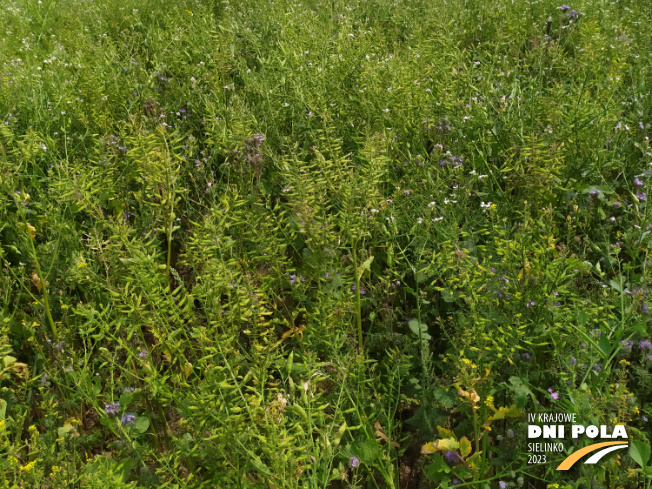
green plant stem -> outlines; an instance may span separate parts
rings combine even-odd
[[[49,303],[49,296],[46,283],[45,278],[42,273],[34,244],[34,239],[32,236],[31,232],[28,227],[28,234],[33,258],[36,266],[37,272],[38,277],[41,283],[42,292],[43,296],[43,303],[48,321],[53,335],[56,338],[58,334],[57,328],[53,319]]]
[[[360,276],[358,269],[357,260],[357,240],[355,241],[353,252],[353,257],[355,273],[355,283],[356,305],[356,316],[358,335],[358,339],[359,347],[362,352],[363,349],[363,339],[361,319],[361,301],[359,280]]]

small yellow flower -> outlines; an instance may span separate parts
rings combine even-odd
[[[33,470],[36,464],[36,460],[32,461],[27,464],[19,467],[19,470],[23,472],[29,472]]]
[[[639,414],[640,410],[639,410],[638,406],[635,406],[633,409],[634,414]]]
[[[30,427],[29,425],[28,431],[29,433],[34,434],[38,433],[38,431],[35,425],[31,425]]]
[[[494,402],[494,397],[490,395],[485,398],[485,402],[484,402],[486,406],[492,406]]]

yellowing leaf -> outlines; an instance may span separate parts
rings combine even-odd
[[[440,439],[437,444],[439,449],[440,450],[449,450],[454,451],[458,449],[460,445],[458,441],[454,438],[448,438],[444,439]]]
[[[38,291],[40,292],[42,288],[42,284],[41,280],[36,272],[33,272],[31,279],[33,284],[37,287]]]
[[[379,422],[376,422],[374,426],[375,429],[375,433],[377,437],[377,441],[382,442],[389,442],[389,438],[388,437],[384,432]],[[391,445],[395,447],[396,447],[400,446],[396,442],[392,442]]]
[[[169,363],[172,363],[172,357],[170,352],[168,348],[165,348],[161,350],[167,359]]]
[[[463,458],[465,458],[471,453],[472,447],[471,443],[465,436],[461,438],[459,443],[460,447],[460,451]]]
[[[333,442],[333,446],[338,446],[347,428],[347,424],[345,421],[340,427],[337,432],[334,438]]]
[[[516,404],[512,404],[509,408],[507,407],[502,407],[497,410],[493,416],[491,416],[490,421],[508,418],[512,418],[519,417],[521,414],[520,410],[516,406]]]
[[[440,449],[436,446],[434,442],[429,442],[422,446],[421,450],[421,454],[431,454],[436,452]]]
[[[36,236],[36,228],[31,225],[32,224],[27,223],[27,227],[31,237],[33,240]]]
[[[447,429],[440,426],[437,426],[438,434],[439,432],[440,437],[445,438],[450,438],[455,437],[455,436],[452,430]]]
[[[473,389],[472,388],[470,392],[468,392],[461,389],[458,391],[458,395],[467,399],[473,404],[477,404],[480,400],[480,398],[477,394],[475,390]]]

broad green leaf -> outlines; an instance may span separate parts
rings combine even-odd
[[[633,441],[630,445],[629,454],[640,467],[645,468],[649,460],[651,451],[649,442],[637,441]]]
[[[453,407],[458,397],[453,393],[449,391],[442,388],[437,388],[433,393],[436,400],[445,408],[449,409]]]
[[[613,288],[620,293],[622,293],[622,288],[620,284],[614,280],[612,280],[609,282],[612,287]]]
[[[445,302],[451,303],[454,302],[454,297],[450,290],[449,289],[445,289],[442,293],[442,298],[443,298]]]
[[[366,464],[371,466],[381,455],[381,451],[378,443],[373,440],[367,440],[357,445],[359,452],[358,458]]]
[[[432,481],[437,482],[441,479],[442,475],[447,474],[451,472],[451,467],[446,463],[441,455],[437,453],[432,457],[432,461],[424,467],[425,474],[428,479]]]
[[[134,429],[135,427],[136,432],[141,433],[141,434],[145,432],[146,432],[149,427],[150,422],[148,418],[145,416],[138,416],[135,420]]]

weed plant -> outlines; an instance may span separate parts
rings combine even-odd
[[[0,487],[5,488],[547,488],[649,488],[652,404],[651,247],[652,212],[646,202],[652,175],[652,8],[646,0],[587,1],[564,6],[548,0],[339,0],[323,1],[131,0],[6,0],[0,11]],[[573,447],[540,465],[528,465],[526,412],[570,412],[588,424],[626,425],[631,446],[592,466],[579,464],[566,473],[554,469]]]

